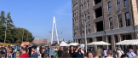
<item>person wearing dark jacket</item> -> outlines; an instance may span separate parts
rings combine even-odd
[[[58,57],[61,57],[62,56],[63,48],[61,46],[58,51]]]
[[[82,53],[81,52],[81,47],[79,45],[74,54],[76,55],[76,58],[83,58],[84,57]]]
[[[70,54],[72,58],[75,58],[76,57],[74,53],[75,53],[74,48],[74,46],[70,46],[69,54]]]

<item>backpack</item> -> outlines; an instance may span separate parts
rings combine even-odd
[[[20,51],[20,47],[18,45],[17,47],[17,51]]]

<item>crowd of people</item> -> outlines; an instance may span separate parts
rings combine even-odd
[[[108,50],[105,49],[98,46],[97,49],[95,49],[91,48],[87,53],[82,53],[82,50],[80,46],[77,46],[63,47],[62,46],[60,47],[44,46],[40,45],[41,46],[37,46],[30,44],[31,45],[26,45],[20,46],[19,44],[17,45],[13,45],[8,47],[0,45],[0,58],[138,58],[138,50],[134,51],[133,49],[129,47],[124,51],[120,48],[117,48],[116,51]]]

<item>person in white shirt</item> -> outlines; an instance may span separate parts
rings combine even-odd
[[[40,58],[40,54],[39,47],[38,45],[36,51],[39,55],[38,58]]]
[[[136,57],[136,55],[132,49],[131,48],[127,54],[129,57],[129,58],[133,58],[135,55]]]
[[[121,57],[124,53],[121,49],[120,47],[118,51],[117,49],[118,57],[118,58],[122,58]]]
[[[112,56],[113,52],[110,50],[108,50],[107,55],[107,57],[105,58],[113,58],[113,54]]]

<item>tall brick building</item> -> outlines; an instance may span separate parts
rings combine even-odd
[[[75,42],[81,43],[85,43],[84,35],[85,31],[84,21],[86,18],[86,24],[87,42],[89,43],[95,41],[103,41],[113,44],[110,46],[103,46],[109,49],[115,49],[115,43],[119,42],[123,40],[125,40],[138,39],[138,0],[72,0],[72,4],[73,22],[73,37]]]

